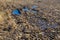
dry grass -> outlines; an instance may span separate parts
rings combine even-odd
[[[60,2],[59,4],[60,0],[32,0],[34,1],[30,0],[2,0],[4,1],[0,0],[0,40],[24,40],[22,39],[27,40],[60,40],[60,35],[59,37],[60,33]],[[34,13],[30,11],[26,13],[22,10],[21,13],[21,15],[17,16],[16,15],[12,15],[12,10],[17,9],[18,7],[19,10],[23,8],[25,6],[26,6],[31,10],[32,9],[32,5],[36,5],[39,7],[35,9],[38,10],[37,14],[34,14]],[[41,22],[43,23],[40,23]]]

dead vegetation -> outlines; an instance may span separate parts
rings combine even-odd
[[[59,4],[60,0],[32,0],[34,1],[30,0],[17,0],[19,1],[15,0],[2,0],[4,1],[0,0],[0,40],[60,40],[60,2]],[[14,15],[11,13],[13,12],[11,11],[15,9],[19,9],[21,11],[21,15],[17,16],[18,15]],[[33,10],[38,12],[34,13],[32,10],[32,6],[34,5],[39,6]],[[26,7],[30,10],[28,12],[24,12],[22,9],[24,8],[22,7]]]

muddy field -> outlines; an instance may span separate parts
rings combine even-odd
[[[0,0],[0,40],[60,40],[60,0]]]

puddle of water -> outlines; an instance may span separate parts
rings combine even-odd
[[[20,15],[22,13],[17,9],[16,9],[12,11],[12,14],[15,15]]]
[[[25,7],[24,6],[23,11],[28,12],[29,10],[29,8]]]
[[[32,8],[33,9],[37,8],[39,6],[33,5]]]

